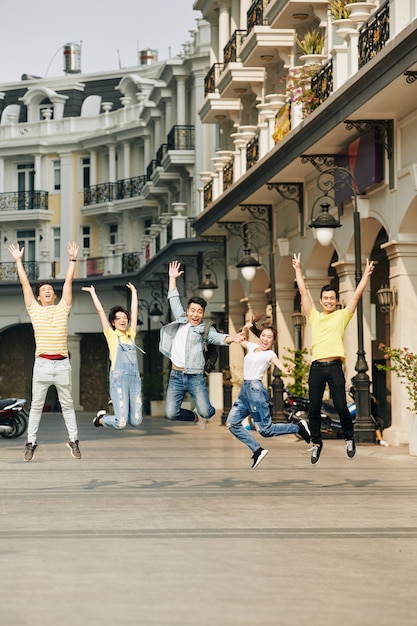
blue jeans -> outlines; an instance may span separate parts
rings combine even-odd
[[[286,424],[273,424],[271,419],[270,412],[269,397],[266,389],[261,380],[248,380],[243,382],[238,398],[234,403],[229,413],[227,420],[227,424],[232,434],[254,452],[260,448],[260,445],[246,428],[242,424],[243,420],[250,415],[259,434],[264,437],[273,437],[288,434],[296,434],[299,430],[298,425],[290,423]]]
[[[198,415],[205,419],[211,418],[215,413],[215,409],[210,403],[205,379],[203,374],[187,374],[182,371],[172,369],[170,374],[167,391],[166,400],[166,419],[190,422],[195,421],[197,415],[192,411],[181,407],[185,394],[188,393],[194,401]]]
[[[309,375],[309,400],[310,402],[308,414],[311,433],[311,439],[314,444],[322,444],[321,427],[321,410],[322,400],[326,384],[328,384],[334,405],[339,416],[345,439],[352,439],[354,434],[353,424],[351,416],[346,403],[345,379],[342,367],[342,362],[339,360],[328,362],[324,362],[314,361],[311,365]]]
[[[114,415],[107,414],[103,416],[103,426],[118,429],[123,429],[128,424],[133,427],[140,425],[143,419],[142,404],[142,400],[141,379],[139,374],[136,349],[135,344],[123,344],[119,341],[114,370],[110,372],[110,395],[113,405]]]

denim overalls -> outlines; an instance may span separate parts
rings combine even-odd
[[[106,414],[103,418],[103,426],[112,427],[118,429],[126,428],[126,424],[133,426],[137,426],[143,421],[142,406],[141,379],[139,372],[137,359],[136,346],[134,342],[127,344],[121,342],[118,337],[118,346],[116,356],[116,360],[114,369],[110,371],[110,395],[113,405],[114,415]]]

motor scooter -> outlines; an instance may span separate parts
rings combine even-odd
[[[321,431],[323,436],[327,438],[343,438],[343,431],[341,425],[339,416],[332,402],[327,400],[323,400],[321,408]],[[301,419],[308,420],[309,399],[305,397],[295,396],[291,394],[287,394],[287,410],[288,420],[293,423],[297,423]],[[356,405],[355,410],[349,409],[351,414],[353,423],[355,423],[356,413]]]
[[[25,407],[26,403],[26,399],[20,398],[8,398],[4,399],[0,399],[0,435],[5,438],[19,437],[26,431],[28,422],[28,412]]]

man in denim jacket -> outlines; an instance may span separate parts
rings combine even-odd
[[[161,329],[159,351],[171,361],[172,366],[168,384],[166,399],[166,419],[173,420],[195,422],[204,430],[206,423],[215,413],[215,409],[210,402],[204,374],[204,315],[207,302],[201,297],[192,297],[189,301],[185,312],[181,302],[176,284],[177,278],[183,274],[178,261],[174,261],[169,264],[169,283],[168,300],[175,320]],[[233,337],[216,331],[213,327],[210,327],[206,342],[221,346],[229,345],[234,342],[239,343],[244,340],[244,333],[239,333]],[[184,397],[187,391],[195,403],[195,410],[193,411],[181,407]]]

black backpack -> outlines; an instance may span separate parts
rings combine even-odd
[[[219,346],[207,342],[208,334],[211,326],[217,330],[217,332],[224,332],[217,329],[215,324],[212,321],[208,320],[205,323],[203,335],[204,345],[204,353],[205,363],[204,372],[206,375],[210,373],[214,370],[216,362],[218,357],[219,351]]]

